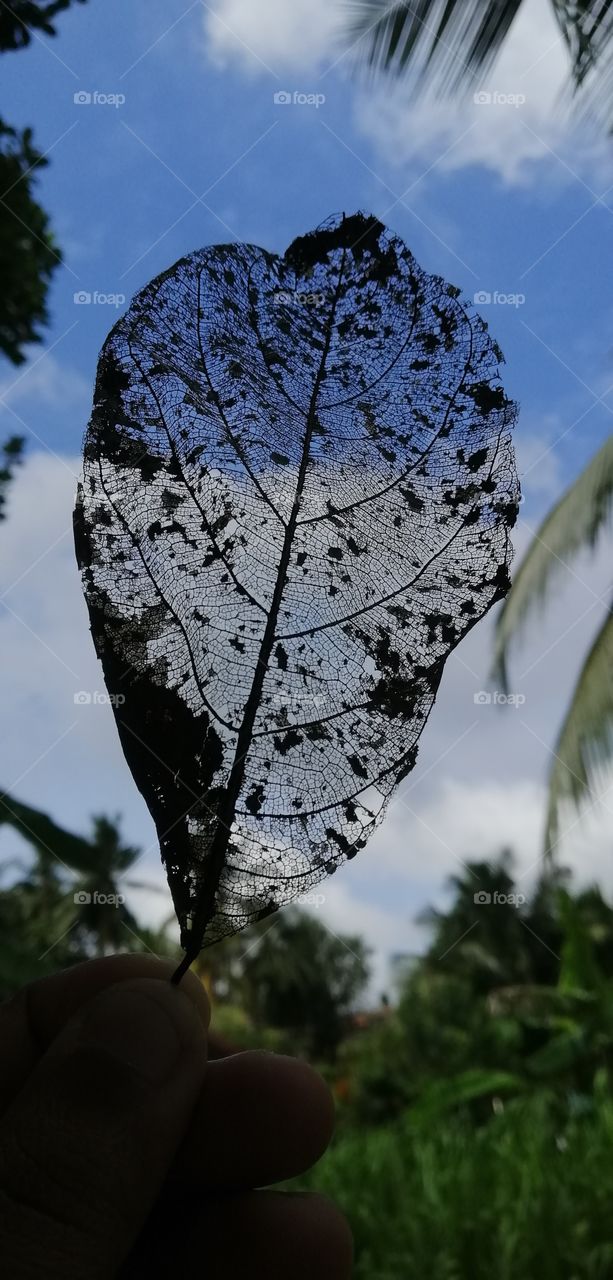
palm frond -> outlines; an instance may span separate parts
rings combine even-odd
[[[568,0],[553,0],[554,11],[572,60],[573,77],[578,87],[582,85],[602,57],[608,53],[612,35],[613,19],[613,0],[591,0],[581,3],[568,3]]]
[[[494,676],[503,688],[507,688],[507,668],[509,649],[523,631],[528,617],[535,607],[543,604],[558,574],[568,561],[584,548],[593,548],[602,530],[610,520],[613,508],[613,436],[610,436],[578,478],[566,491],[539,527],[515,576],[512,588],[498,617],[494,657]]]
[[[580,674],[558,738],[549,780],[549,792],[545,839],[547,852],[551,853],[559,838],[559,814],[561,805],[568,800],[577,806],[589,795],[613,758],[613,610],[610,610],[592,646]]]
[[[60,827],[45,813],[20,802],[6,793],[0,793],[0,826],[6,824],[19,833],[37,852],[41,858],[57,859],[59,864],[80,872],[88,872],[96,869],[95,850],[90,841]]]
[[[427,81],[429,87],[450,95],[467,86],[477,89],[500,52],[522,5],[522,0],[344,0],[350,34],[365,62],[375,71],[383,70],[392,74],[411,73],[410,87],[416,96]],[[550,0],[569,55],[572,84],[582,106],[597,115],[613,116],[613,0]]]
[[[427,73],[431,82],[451,93],[485,72],[495,59],[521,6],[522,0],[382,0],[345,0],[351,37],[361,44],[364,58],[371,68],[397,74],[407,71],[416,72],[413,87],[420,89]]]
[[[613,122],[613,0],[585,0],[581,3],[572,3],[567,0],[552,0],[555,14],[570,55],[572,71],[572,83],[581,112],[604,120],[610,130]]]
[[[149,881],[144,881],[129,879],[127,880],[121,880],[121,884],[126,888],[135,891],[144,891],[167,895],[167,886]]]

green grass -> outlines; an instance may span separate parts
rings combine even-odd
[[[477,1129],[467,1120],[442,1116],[416,1127],[408,1117],[390,1129],[343,1135],[305,1184],[330,1196],[343,1209],[353,1229],[356,1246],[355,1280],[530,1280],[610,1280],[613,1275],[613,1103],[608,1099],[571,1108],[566,1117],[551,1099],[534,1097],[509,1104],[504,1112]]]

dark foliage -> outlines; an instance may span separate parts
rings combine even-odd
[[[76,544],[95,639],[128,762],[154,816],[188,958],[202,946],[263,917],[314,885],[362,847],[382,816],[389,796],[415,763],[418,739],[432,707],[446,656],[508,586],[509,528],[516,516],[518,492],[509,434],[515,411],[499,381],[500,352],[481,320],[450,284],[421,270],[405,245],[371,216],[337,217],[293,243],[282,260],[250,244],[198,250],[144,288],[109,336],[101,356],[76,517]]]
[[[41,340],[40,328],[48,322],[47,301],[50,277],[61,261],[61,254],[54,240],[46,212],[34,199],[33,188],[38,172],[47,162],[33,146],[31,128],[19,131],[0,120],[0,278],[2,282],[0,305],[0,352],[16,365],[25,361],[27,344]],[[73,0],[56,0],[52,3],[41,4],[31,0],[14,0],[0,4],[0,52],[24,49],[38,32],[51,36],[57,33],[52,19],[70,6]]]
[[[40,326],[48,323],[47,299],[49,280],[62,259],[52,236],[47,215],[33,197],[33,186],[37,172],[47,162],[32,145],[32,132],[29,128],[19,132],[0,121],[0,278],[2,282],[2,297],[0,307],[0,351],[15,364],[22,363],[26,357],[25,346],[41,339]]]
[[[262,1029],[268,1026],[284,1029],[294,1053],[298,1050],[317,1060],[333,1058],[345,1031],[351,1005],[362,991],[368,979],[368,952],[362,940],[356,936],[339,937],[311,915],[290,909],[272,927],[265,925],[266,932],[249,950],[240,966],[241,997],[255,1024]]]
[[[15,469],[21,461],[23,456],[24,441],[23,437],[13,436],[8,438],[0,448],[0,521],[6,518],[7,491],[11,481],[14,477]]]
[[[0,825],[6,836],[13,831],[31,847],[26,859],[20,853],[0,859],[0,1000],[12,995],[25,983],[86,959],[127,950],[169,954],[175,949],[164,928],[155,931],[138,923],[125,901],[125,889],[144,889],[156,893],[158,886],[132,879],[131,869],[139,860],[140,850],[123,842],[117,817],[94,816],[90,836],[82,836],[62,828],[44,812],[22,802],[10,794],[0,792]]]
[[[56,35],[56,29],[52,21],[60,13],[69,8],[73,0],[54,0],[50,3],[38,3],[33,0],[11,0],[11,4],[3,4],[0,9],[0,51],[16,50],[27,46],[32,38],[32,32],[42,32],[47,35]],[[84,3],[86,0],[76,0],[76,3]]]

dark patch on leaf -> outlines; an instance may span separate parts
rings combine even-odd
[[[493,386],[484,380],[467,388],[468,393],[472,398],[480,412],[485,416],[497,410],[502,410],[507,403],[506,397],[503,388],[499,386]]]
[[[326,837],[342,851],[344,855],[348,858],[352,856],[350,843],[342,832],[330,827],[326,828]]]
[[[292,748],[299,746],[303,739],[301,734],[294,729],[290,729],[283,737],[277,735],[273,740],[276,748],[282,755],[286,755]]]
[[[263,804],[264,798],[264,787],[260,784],[252,788],[248,794],[245,801],[246,807],[250,813],[255,815],[259,814]]]
[[[368,776],[368,772],[360,758],[355,754],[353,754],[348,757],[348,762],[350,765],[352,770],[356,776],[366,779]]]

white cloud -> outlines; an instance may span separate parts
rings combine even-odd
[[[336,64],[352,87],[356,127],[375,147],[382,162],[417,175],[431,166],[442,172],[478,166],[489,170],[511,185],[541,181],[543,164],[547,166],[548,182],[569,183],[575,173],[600,175],[605,185],[612,180],[608,141],[579,129],[569,109],[567,54],[548,0],[532,0],[522,6],[500,58],[485,83],[477,82],[475,87],[493,96],[489,105],[475,103],[469,92],[467,100],[448,102],[432,95],[416,104],[410,102],[402,79],[381,78],[375,86],[358,75],[356,49],[351,49],[342,5],[323,0],[278,0],[217,0],[214,13],[208,9],[204,18],[208,54],[219,66],[236,66],[253,74],[271,72],[278,77],[288,73],[325,77]],[[504,95],[521,96],[521,106],[499,100]],[[309,90],[318,91],[317,78],[308,83]]]
[[[323,905],[312,913],[337,936],[357,936],[362,938],[371,950],[369,961],[371,976],[367,999],[376,1003],[382,992],[389,991],[391,958],[399,954],[415,954],[424,949],[424,929],[418,925],[408,904],[403,907],[396,902],[384,907],[373,902],[371,897],[355,892],[350,868],[345,868],[343,873],[339,873],[320,887],[325,900]]]
[[[425,164],[440,155],[437,167],[444,171],[478,165],[490,169],[512,184],[533,178],[533,162],[553,159],[551,152],[564,149],[570,132],[568,113],[560,104],[560,94],[568,74],[568,61],[548,3],[539,0],[522,8],[501,56],[485,82],[476,86],[490,102],[474,102],[472,93],[466,100],[451,104],[432,97],[411,106],[403,84],[382,86],[374,95],[361,92],[358,103],[358,121],[365,134],[375,142],[387,160],[398,165],[416,161]]]
[[[374,979],[369,992],[375,997],[390,981],[389,960],[398,953],[418,954],[427,942],[428,933],[414,919],[427,905],[443,906],[449,899],[447,880],[452,875],[466,876],[466,862],[487,861],[497,857],[505,847],[512,851],[517,892],[529,895],[544,867],[543,852],[544,786],[528,778],[509,783],[503,780],[462,782],[443,776],[429,799],[410,812],[399,798],[391,807],[386,822],[362,856],[360,870],[354,864],[340,873],[338,901],[330,894],[330,919],[338,921],[337,928],[358,929],[374,949]],[[568,810],[561,825],[564,834],[556,853],[557,864],[570,868],[576,886],[598,883],[604,893],[613,899],[613,863],[610,856],[613,784],[601,802],[579,814]],[[474,892],[482,887],[475,877]]]
[[[386,826],[378,840],[377,863],[384,874],[395,875],[409,863],[413,864],[416,885],[438,895],[444,876],[462,872],[467,862],[495,858],[505,846],[516,852],[520,871],[525,872],[540,860],[542,849],[542,831],[544,808],[544,784],[527,778],[507,782],[503,778],[482,780],[478,775],[474,780],[464,781],[443,775],[433,793],[421,801],[410,792],[405,805],[402,792],[391,808]]]
[[[334,45],[340,24],[339,15],[330,0],[268,0],[255,4],[251,0],[218,0],[214,9],[206,8],[204,18],[209,52],[214,61],[223,66],[234,63],[251,72],[270,70],[276,75],[289,70],[304,72],[316,69]]]
[[[0,526],[0,650],[2,654],[1,698],[3,733],[0,743],[0,789],[12,790],[27,802],[41,805],[74,829],[84,829],[92,812],[125,810],[128,816],[128,838],[151,845],[153,830],[124,763],[109,705],[75,705],[74,696],[79,690],[104,690],[101,670],[94,651],[74,553],[72,530],[72,510],[80,459],[61,459],[42,452],[28,454],[9,492],[7,520]]]
[[[67,410],[82,409],[85,416],[91,403],[91,387],[87,379],[75,370],[60,364],[53,355],[35,356],[32,364],[12,373],[0,382],[0,401],[5,401],[7,405],[15,406],[24,403],[36,403],[37,407],[55,409],[61,407]]]
[[[563,484],[560,454],[555,444],[564,434],[565,428],[560,417],[554,414],[543,415],[534,430],[524,414],[520,417],[515,443],[518,469],[524,497],[531,500],[536,499],[540,505],[547,504],[559,496]]]

